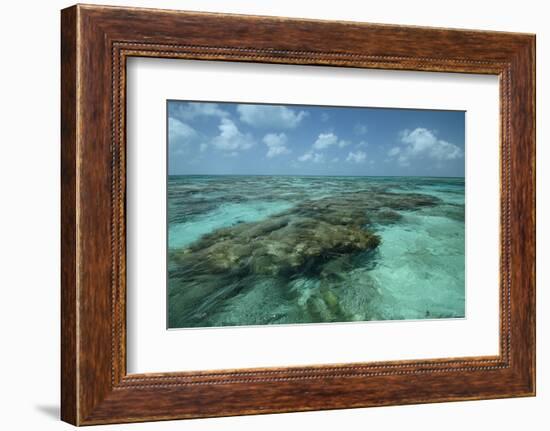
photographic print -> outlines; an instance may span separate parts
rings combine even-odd
[[[282,105],[168,100],[167,105],[167,328],[184,328],[456,318],[465,318],[465,111],[326,106]]]

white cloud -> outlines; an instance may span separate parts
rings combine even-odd
[[[169,117],[169,122],[168,126],[169,130],[169,141],[176,140],[182,138],[186,139],[191,138],[197,136],[197,132],[192,127],[185,123],[173,117]]]
[[[410,166],[409,157],[410,156],[408,152],[402,151],[400,147],[393,147],[387,153],[390,158],[393,157],[397,157],[397,160],[401,166]],[[390,161],[388,158],[386,161]]]
[[[391,157],[394,157],[398,155],[401,151],[402,150],[398,147],[393,147],[388,151],[388,155]]]
[[[254,144],[254,140],[250,134],[244,134],[241,132],[233,121],[227,118],[222,118],[219,126],[220,134],[212,139],[212,145],[217,148],[226,151],[230,151],[234,152],[238,150],[245,150],[251,148]]]
[[[334,145],[338,143],[338,138],[335,134],[331,133],[322,133],[320,134],[319,134],[317,139],[313,145],[313,148],[318,149],[324,149],[330,146]]]
[[[330,115],[328,113],[324,112],[322,112],[321,115],[321,121],[324,122],[328,121],[330,119]]]
[[[358,135],[364,135],[367,133],[368,129],[366,125],[357,123],[354,127],[354,132]]]
[[[346,160],[347,162],[362,163],[365,161],[367,156],[365,152],[361,151],[356,151],[358,152],[349,152],[347,157]]]
[[[266,155],[269,159],[270,158],[280,155],[288,154],[291,152],[288,148],[284,147],[270,147]]]
[[[285,133],[275,134],[277,133],[270,133],[266,134],[262,140],[264,144],[268,147],[267,157],[270,158],[277,156],[291,153],[291,150],[286,146],[287,142],[287,137]]]
[[[208,146],[209,145],[205,143],[201,143],[200,146],[200,151],[203,152],[207,150]]]
[[[362,140],[357,144],[354,146],[357,148],[361,148],[366,147],[364,148],[368,147],[368,142],[363,140]]]
[[[239,104],[237,108],[241,121],[253,127],[262,128],[292,129],[298,126],[301,121],[309,114],[304,111],[298,111],[283,106],[261,105]]]
[[[412,131],[407,129],[400,132],[400,138],[402,147],[395,147],[389,150],[388,155],[391,157],[397,157],[398,162],[404,166],[409,166],[411,158],[426,157],[439,161],[443,161],[452,160],[463,157],[464,154],[462,149],[456,145],[437,138],[435,131],[424,128],[417,128]]]
[[[324,162],[324,156],[322,153],[318,153],[311,151],[305,152],[302,156],[298,157],[298,161],[303,162],[311,161],[312,162],[316,163],[320,163]]]
[[[178,154],[183,154],[191,143],[199,136],[196,130],[187,124],[173,117],[169,117],[168,122],[169,147],[171,152]]]
[[[339,140],[338,136],[331,132],[326,133],[320,133],[317,138],[312,147],[314,149],[320,150],[328,148],[328,147],[338,145],[341,149],[351,144],[350,141],[343,140]]]
[[[437,139],[435,132],[429,130],[424,128],[418,128],[412,131],[406,130],[402,132],[401,139],[402,142],[407,145],[407,150],[414,154],[426,154],[435,159],[442,160],[452,160],[463,156],[463,152],[458,146],[443,140]]]
[[[303,155],[298,157],[298,161],[303,162],[311,160],[313,156],[313,153],[311,152],[306,152],[308,153],[304,153]]]
[[[178,118],[185,120],[192,120],[197,117],[204,116],[216,117],[221,118],[225,118],[229,116],[229,113],[220,108],[218,104],[214,103],[190,102],[176,105],[176,107],[173,112]]]

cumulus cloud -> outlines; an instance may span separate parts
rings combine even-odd
[[[299,111],[283,106],[261,105],[239,104],[237,108],[241,121],[253,127],[260,128],[292,129],[297,127],[300,123],[308,114],[306,111]]]
[[[196,140],[199,136],[196,130],[187,124],[173,117],[169,117],[168,122],[169,150],[173,153],[178,154],[182,154],[186,151],[190,144]]]
[[[264,144],[268,147],[267,157],[270,158],[280,155],[288,154],[292,151],[286,146],[288,140],[285,133],[278,133],[280,134],[273,133],[269,133],[264,136],[262,140]]]
[[[347,157],[346,160],[348,162],[358,163],[362,163],[366,160],[367,156],[365,152],[361,151],[356,151],[358,152],[349,152]]]
[[[308,162],[310,161],[314,163],[320,163],[324,162],[325,159],[323,154],[322,153],[318,153],[311,151],[305,152],[302,156],[298,157],[298,161],[303,162]]]
[[[245,150],[250,148],[254,145],[254,141],[251,135],[242,133],[233,121],[227,118],[222,118],[219,127],[220,134],[213,138],[211,142],[213,146],[221,150],[235,152],[239,150]]]
[[[338,137],[338,136],[331,132],[327,133],[323,133],[319,134],[317,138],[312,147],[315,149],[320,150],[328,148],[328,147],[338,145],[341,149],[351,144],[351,141],[341,140]]]
[[[312,156],[312,152],[308,152],[298,157],[298,161],[303,162],[311,160]]]
[[[398,147],[393,147],[388,151],[388,155],[391,157],[397,156],[399,153],[400,155],[401,149]]]
[[[354,146],[357,148],[364,148],[362,147],[366,148],[368,146],[368,142],[363,140],[362,140]]]
[[[183,120],[189,121],[202,116],[222,118],[229,117],[229,113],[226,111],[220,108],[218,104],[214,103],[192,102],[185,103],[178,103],[172,106],[170,110],[171,115]]]
[[[324,149],[330,146],[337,144],[338,140],[338,138],[335,134],[331,133],[322,133],[320,134],[319,134],[317,139],[313,145],[313,148],[318,149]]]
[[[394,147],[389,150],[388,156],[396,158],[401,165],[405,166],[409,165],[411,159],[419,157],[426,157],[438,161],[445,161],[452,160],[463,157],[463,151],[459,146],[438,138],[435,131],[424,128],[417,128],[412,131],[408,129],[402,131],[400,134],[401,147]]]
[[[354,132],[358,135],[364,135],[367,133],[368,129],[366,125],[358,123],[354,127]]]
[[[185,123],[175,118],[170,117],[168,126],[169,128],[169,141],[175,141],[179,139],[186,139],[197,136],[197,132],[192,127]]]

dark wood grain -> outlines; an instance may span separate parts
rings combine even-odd
[[[329,409],[535,395],[535,183],[534,88],[535,39],[534,35],[321,21],[92,6],[75,6],[62,11],[62,419],[76,425],[199,417]],[[444,358],[418,361],[343,364],[320,366],[126,375],[125,322],[126,272],[125,247],[126,141],[125,137],[126,59],[134,56],[349,67],[493,74],[500,76],[501,134],[501,178],[500,355],[493,357]]]
[[[66,421],[72,423],[78,423],[77,368],[77,324],[76,265],[76,215],[77,211],[76,194],[76,113],[77,98],[76,93],[77,81],[76,65],[77,61],[76,42],[76,8],[67,9],[62,15],[61,28],[61,254],[62,258],[61,275],[61,312],[62,316],[61,327],[61,417]]]

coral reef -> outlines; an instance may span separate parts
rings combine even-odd
[[[338,288],[346,283],[345,276],[352,260],[372,253],[380,243],[380,239],[373,230],[375,226],[396,223],[401,217],[398,211],[420,209],[437,205],[440,201],[436,197],[420,194],[401,194],[382,191],[353,192],[302,201],[290,209],[258,222],[239,223],[229,227],[219,229],[202,237],[187,247],[169,251],[169,327],[209,326],[204,324],[210,314],[223,306],[223,299],[237,295],[244,295],[260,279],[271,279],[270,289],[281,289],[280,293],[295,301],[301,287],[291,282],[298,277],[318,277],[318,285],[303,303],[303,316],[296,318],[309,322],[324,322],[348,320],[358,320],[353,316],[347,316],[339,303]],[[275,323],[277,316],[272,316],[256,324]]]

